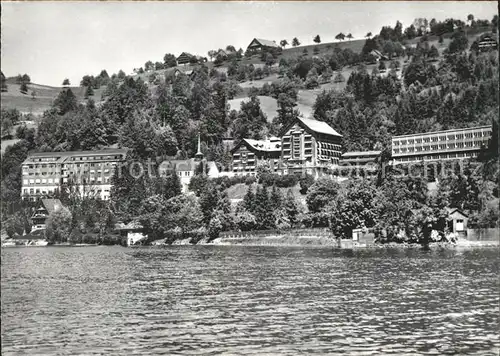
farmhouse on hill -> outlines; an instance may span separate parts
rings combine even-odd
[[[262,39],[254,38],[248,46],[247,51],[252,53],[256,53],[268,50],[280,51],[283,49],[274,41],[273,41]]]
[[[207,61],[206,57],[196,56],[186,52],[183,52],[177,59],[177,64],[179,65],[191,63],[202,63]]]

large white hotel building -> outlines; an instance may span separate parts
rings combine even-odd
[[[73,184],[81,194],[88,194],[99,199],[108,200],[110,195],[111,179],[116,165],[125,160],[127,149],[106,149],[105,150],[93,151],[47,152],[30,154],[22,165],[22,187],[21,194],[24,199],[36,200],[45,197],[50,196],[59,191],[64,184]]]
[[[395,164],[423,161],[434,161],[464,159],[472,159],[477,157],[481,150],[487,148],[490,139],[492,134],[492,126],[478,126],[480,127],[465,128],[441,131],[395,136],[392,139],[392,159]]]

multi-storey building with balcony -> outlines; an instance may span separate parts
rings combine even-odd
[[[398,136],[392,137],[392,158],[394,164],[406,163],[422,161],[434,161],[464,159],[469,159],[477,157],[480,151],[487,147],[492,131],[492,126],[483,126],[479,127],[467,128]]]
[[[51,196],[60,191],[63,185],[72,186],[82,194],[105,200],[109,200],[111,185],[111,179],[116,165],[125,160],[127,149],[106,149],[105,150],[93,151],[53,152],[34,153],[29,155],[22,165],[22,188],[21,192],[23,199],[36,200],[40,198]]]
[[[341,142],[342,136],[326,123],[321,121],[299,117],[283,129],[280,134],[281,140],[281,156],[284,174],[295,173],[299,174],[306,173],[318,176],[320,171],[329,169],[333,166],[338,164],[341,156]]]
[[[281,139],[274,137],[264,140],[243,139],[231,150],[232,158],[232,172],[236,175],[255,175],[258,165],[264,162],[268,163],[273,171],[277,172],[279,168],[279,163],[281,152]]]

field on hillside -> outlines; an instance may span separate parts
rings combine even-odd
[[[267,117],[268,122],[271,122],[274,117],[277,116],[277,102],[274,98],[266,96],[258,96],[260,102],[260,106],[262,110]],[[229,107],[230,105],[230,110],[235,110],[239,111],[241,103],[249,100],[249,97],[245,97],[243,98],[239,98],[228,101]]]
[[[12,109],[14,108],[25,114],[31,113],[35,115],[40,115],[46,110],[50,108],[54,100],[58,95],[62,89],[62,87],[55,87],[37,84],[28,84],[28,93],[23,95],[20,91],[20,85],[12,82],[7,82],[7,91],[1,93],[1,107],[7,109]],[[70,87],[80,103],[84,101],[85,87]],[[93,100],[97,102],[101,100],[101,95],[104,88],[94,90]],[[34,99],[31,93],[34,91],[36,95]]]
[[[353,52],[360,53],[365,43],[365,39],[360,39],[356,40],[350,40],[352,41],[345,40],[341,42],[332,42],[301,46],[285,48],[282,53],[280,57],[287,58],[301,56],[305,48],[310,56],[314,55],[314,50],[316,47],[319,51],[319,54],[323,54],[331,52],[334,52],[335,48],[346,49],[351,49]]]

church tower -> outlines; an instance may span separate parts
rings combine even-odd
[[[195,160],[197,161],[201,161],[203,159],[203,155],[201,151],[201,146],[200,137],[200,133],[198,136],[198,146],[197,153],[195,155]]]

